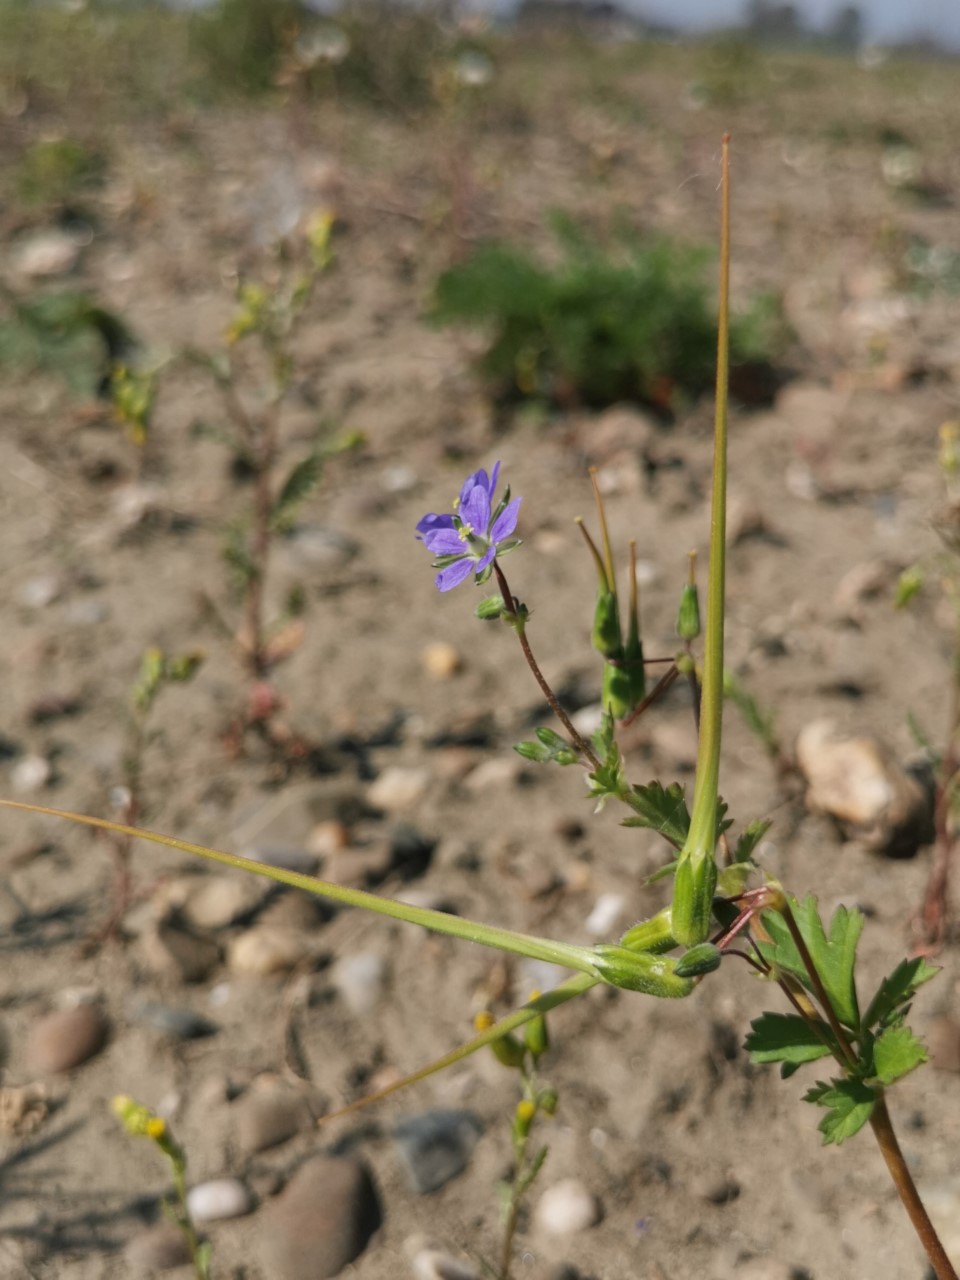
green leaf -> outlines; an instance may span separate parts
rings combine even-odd
[[[906,1025],[887,1028],[876,1040],[873,1047],[873,1070],[875,1079],[882,1085],[890,1085],[927,1060],[928,1055],[925,1046]]]
[[[736,845],[733,856],[734,863],[743,863],[749,861],[763,837],[773,824],[768,820],[754,820],[741,833]]]
[[[901,609],[907,606],[924,585],[925,575],[920,565],[913,565],[902,572],[896,586],[894,596],[894,607]]]
[[[314,451],[295,465],[284,483],[274,504],[271,518],[274,528],[283,528],[289,524],[301,503],[306,499],[319,482],[323,468],[323,460],[319,452]]]
[[[745,1042],[745,1047],[754,1063],[779,1062],[796,1066],[831,1055],[830,1042],[833,1038],[826,1024],[819,1022],[820,1036],[807,1020],[800,1016],[771,1013],[765,1013],[751,1022],[751,1030]]]
[[[524,758],[539,763],[555,762],[561,765],[570,765],[579,762],[579,753],[561,735],[546,727],[537,727],[535,731],[538,742],[525,741],[515,745],[514,750]]]
[[[690,825],[690,817],[685,800],[682,786],[675,782],[665,789],[659,781],[654,780],[646,786],[635,786],[623,797],[637,816],[624,819],[623,826],[653,829],[662,835],[677,848],[683,847]]]
[[[829,1109],[818,1125],[825,1145],[838,1144],[857,1133],[869,1120],[876,1100],[875,1091],[861,1080],[839,1079],[826,1084],[821,1082],[808,1091],[803,1100]]]
[[[828,996],[841,1023],[856,1032],[861,1025],[854,981],[854,969],[857,945],[864,921],[861,912],[840,906],[833,915],[828,937],[817,910],[816,898],[810,895],[801,902],[789,899],[797,925]],[[779,912],[765,911],[762,920],[773,941],[761,944],[760,949],[768,963],[795,976],[811,994],[817,993],[783,917]]]
[[[901,961],[890,975],[884,979],[872,1000],[863,1019],[863,1027],[868,1030],[876,1025],[885,1026],[897,1017],[906,1013],[906,1007],[917,989],[935,976],[940,970],[921,957]]]

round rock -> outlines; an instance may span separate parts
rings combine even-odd
[[[417,1115],[406,1117],[394,1129],[394,1142],[410,1183],[415,1191],[425,1194],[436,1190],[461,1173],[466,1168],[482,1129],[480,1121],[469,1111],[454,1109],[432,1109]]]
[[[305,1128],[309,1120],[309,1113],[303,1097],[295,1091],[277,1081],[255,1083],[237,1104],[237,1137],[241,1148],[250,1153],[260,1152],[285,1142]]]
[[[535,1216],[536,1225],[547,1234],[556,1236],[574,1234],[594,1226],[600,1219],[600,1207],[595,1197],[579,1179],[569,1178],[558,1182],[543,1193],[536,1207]]]
[[[187,1206],[194,1223],[198,1225],[242,1216],[250,1212],[253,1206],[251,1194],[242,1183],[235,1179],[221,1179],[198,1184],[187,1192]]]
[[[259,925],[245,932],[233,940],[229,948],[228,963],[231,970],[236,974],[265,976],[289,971],[307,957],[310,949],[309,941],[301,932],[272,925]]]
[[[376,1191],[365,1167],[354,1159],[319,1157],[306,1162],[299,1168],[283,1191],[264,1209],[261,1253],[266,1274],[273,1280],[325,1280],[336,1275],[362,1252],[382,1219]]]
[[[67,1072],[96,1055],[106,1043],[109,1025],[105,1015],[97,1005],[82,1004],[75,1007],[50,1013],[34,1025],[27,1038],[26,1055],[30,1069],[41,1074]]]

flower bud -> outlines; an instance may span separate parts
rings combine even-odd
[[[605,657],[617,660],[622,659],[623,655],[622,637],[617,596],[612,590],[601,588],[598,594],[591,637],[593,646]]]
[[[528,1135],[537,1111],[536,1103],[528,1099],[522,1099],[517,1105],[514,1113],[513,1130],[514,1140],[523,1141]]]
[[[672,928],[671,908],[667,907],[648,920],[636,924],[621,937],[619,945],[631,951],[658,953],[672,950],[677,945]]]
[[[558,1105],[558,1095],[555,1089],[550,1088],[546,1088],[539,1093],[537,1100],[537,1105],[540,1111],[546,1115],[551,1117],[555,1115]]]
[[[692,641],[700,635],[701,627],[698,592],[696,586],[687,584],[683,589],[677,618],[676,629],[678,636],[685,641]]]
[[[539,1014],[524,1025],[524,1043],[534,1059],[538,1059],[546,1052],[550,1045],[548,1029],[546,1019],[543,1014]]]
[[[722,960],[722,954],[716,946],[709,942],[705,942],[691,948],[677,961],[676,970],[677,976],[690,978],[702,976],[719,968]]]
[[[491,1042],[489,1046],[497,1060],[503,1065],[512,1069],[519,1068],[523,1063],[525,1055],[525,1048],[512,1033],[507,1032]],[[474,1023],[475,1029],[481,1033],[491,1028],[494,1024],[494,1016],[487,1011],[483,1011],[475,1016]]]

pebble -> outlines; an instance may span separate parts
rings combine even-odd
[[[350,848],[339,850],[331,857],[329,865],[329,877],[336,883],[352,887],[367,887],[378,883],[384,879],[390,871],[394,859],[388,845],[382,844],[371,848]]]
[[[467,775],[463,782],[468,790],[476,795],[486,791],[516,786],[520,779],[526,771],[521,758],[514,756],[496,757],[483,761]]]
[[[16,246],[14,267],[22,275],[33,278],[48,278],[69,273],[76,264],[83,246],[83,239],[74,234],[55,229],[40,231],[22,238]]]
[[[287,1141],[308,1126],[310,1115],[304,1099],[300,1093],[275,1079],[258,1079],[234,1106],[237,1113],[236,1128],[238,1142],[245,1152],[254,1153],[266,1150]]]
[[[190,1263],[189,1249],[181,1231],[171,1223],[161,1222],[139,1233],[130,1240],[124,1250],[124,1258],[127,1265],[134,1274],[147,1276],[159,1271],[169,1270]]]
[[[807,724],[797,737],[796,762],[808,785],[805,801],[809,810],[832,815],[849,835],[859,839],[865,846],[892,856],[909,857],[932,838],[932,798],[918,780],[905,771],[888,748],[872,737],[842,735],[831,720],[818,720]]]
[[[252,1197],[244,1184],[235,1179],[219,1179],[196,1185],[187,1192],[187,1207],[193,1221],[198,1226],[213,1222],[242,1216],[250,1212],[253,1207]]]
[[[371,785],[368,792],[369,803],[376,808],[389,812],[401,811],[415,806],[425,795],[430,785],[431,775],[427,769],[416,767],[390,766],[384,770]]]
[[[178,1040],[188,1040],[206,1037],[216,1033],[219,1029],[215,1023],[190,1009],[168,1005],[157,1001],[146,1000],[137,1002],[131,1006],[128,1016],[131,1022],[149,1027]]]
[[[371,1013],[383,998],[388,969],[385,959],[374,952],[362,952],[354,955],[340,957],[333,967],[332,976],[333,985],[351,1013],[358,1017],[363,1017]]]
[[[328,903],[315,895],[303,891],[291,890],[280,893],[261,914],[257,919],[260,924],[282,929],[308,933],[331,917],[332,912]]]
[[[438,641],[427,645],[421,652],[421,662],[424,669],[429,676],[438,681],[445,681],[451,679],[462,670],[463,664],[462,656],[455,646],[448,642]]]
[[[183,914],[190,924],[199,928],[214,930],[224,928],[253,913],[270,891],[270,886],[260,878],[243,872],[235,876],[219,875],[189,877],[192,883],[183,906]]]
[[[327,857],[339,850],[347,847],[350,843],[350,831],[344,823],[335,819],[331,819],[317,824],[311,831],[306,842],[306,847],[309,852],[321,858]]]
[[[309,939],[301,932],[272,925],[258,925],[233,939],[228,950],[228,966],[235,974],[265,976],[289,971],[310,955]]]
[[[452,1257],[434,1249],[423,1249],[416,1253],[412,1260],[412,1271],[416,1280],[481,1280],[480,1273],[472,1264]]]
[[[482,1131],[482,1124],[472,1112],[456,1109],[432,1109],[406,1118],[394,1128],[393,1135],[395,1145],[410,1184],[415,1191],[424,1194],[437,1190],[465,1170]]]
[[[956,1073],[960,1071],[960,1022],[949,1016],[941,1016],[932,1020],[928,1027],[925,1038],[929,1052],[930,1062],[934,1069]]]
[[[261,1255],[265,1272],[273,1280],[326,1280],[337,1275],[364,1250],[370,1238],[380,1225],[382,1217],[376,1190],[365,1167],[352,1158],[316,1157],[301,1165],[282,1192],[268,1204],[262,1214]]]
[[[33,1026],[27,1038],[26,1055],[30,1069],[40,1074],[67,1072],[96,1055],[106,1043],[109,1027],[106,1016],[97,1004],[82,1004],[72,1008],[62,1009],[46,1015]]]
[[[627,910],[627,902],[623,895],[616,893],[605,893],[600,895],[585,922],[586,931],[597,938],[609,935],[623,919]]]
[[[291,559],[303,568],[337,568],[346,564],[359,552],[359,543],[334,528],[304,524],[298,526],[285,541]]]
[[[548,1235],[566,1235],[578,1233],[595,1225],[600,1219],[600,1205],[589,1189],[577,1178],[568,1178],[555,1183],[542,1194],[537,1204],[534,1217],[537,1226]]]
[[[14,767],[11,773],[11,787],[17,794],[29,794],[39,791],[48,784],[52,775],[52,767],[50,763],[44,756],[30,755],[19,761]]]
[[[19,591],[18,596],[20,604],[27,608],[36,609],[45,608],[58,599],[62,590],[62,582],[54,575],[41,575],[29,579]]]
[[[215,940],[190,931],[173,921],[161,920],[146,929],[141,937],[141,948],[144,962],[156,975],[188,983],[199,982],[207,978],[220,962],[222,952]]]

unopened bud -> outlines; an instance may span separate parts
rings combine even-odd
[[[536,1060],[548,1050],[550,1043],[546,1019],[543,1014],[539,1014],[524,1025],[524,1040],[526,1047]]]
[[[522,1065],[525,1055],[524,1047],[511,1032],[507,1032],[491,1042],[489,1046],[497,1060],[503,1065],[512,1069],[516,1069]],[[490,1029],[495,1023],[494,1016],[487,1011],[482,1011],[475,1016],[474,1023],[475,1029],[481,1033]]]
[[[647,952],[635,952],[619,946],[599,945],[593,948],[593,960],[602,979],[610,985],[640,992],[660,998],[683,998],[693,990],[694,984],[691,979],[678,977],[676,973],[676,962],[672,959],[655,956]]]
[[[722,954],[716,946],[709,942],[705,942],[691,948],[677,961],[676,970],[677,976],[693,978],[712,972],[719,968],[722,960]]]
[[[513,1130],[515,1139],[523,1140],[527,1137],[535,1117],[537,1108],[535,1103],[528,1099],[523,1099],[517,1104],[514,1115]]]

